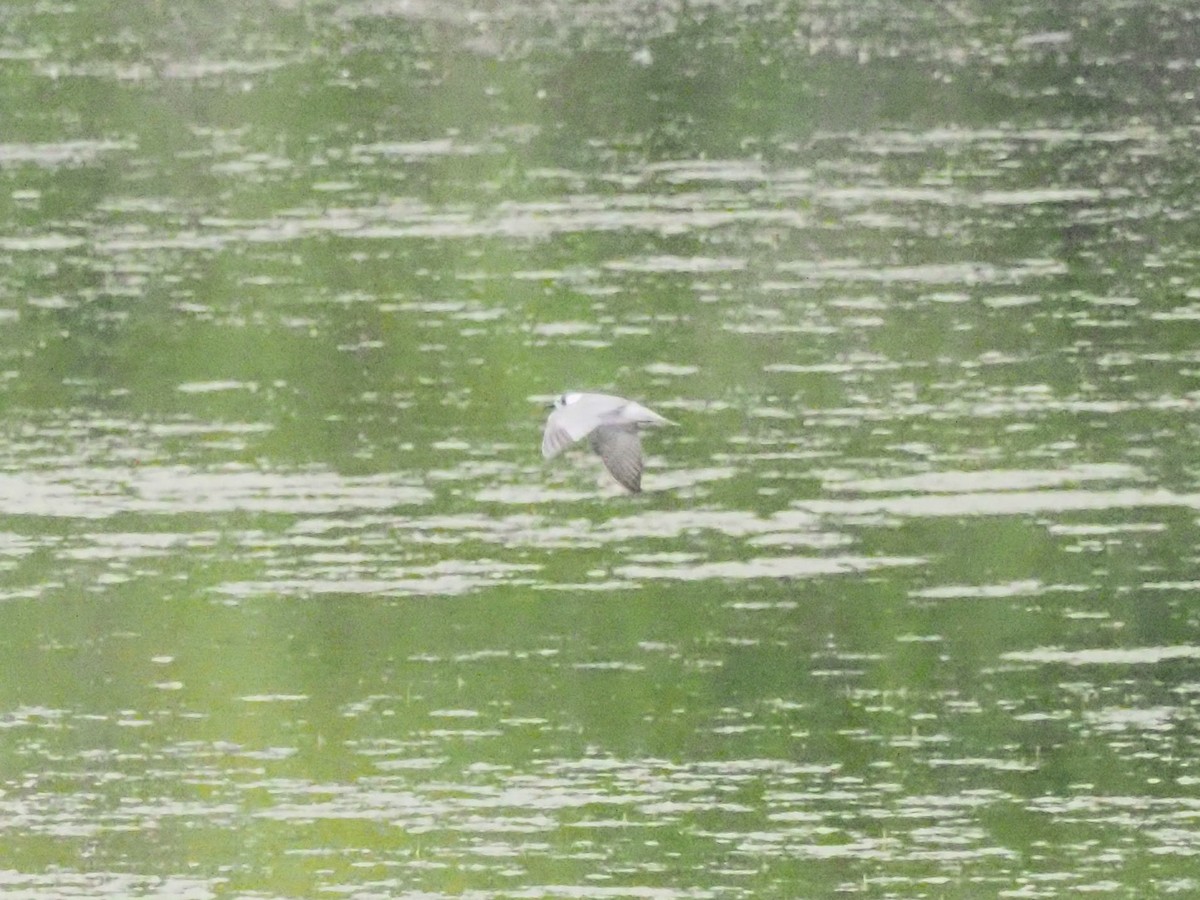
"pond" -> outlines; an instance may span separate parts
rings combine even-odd
[[[0,836],[0,894],[17,897],[646,898],[1176,896],[1200,891],[1200,715],[1199,525],[1200,261],[1194,21],[1176,4],[1098,0],[1079,8],[827,2],[258,2],[76,4],[31,0],[0,15],[0,422]],[[546,462],[539,451],[547,404],[567,389],[631,396],[679,424],[645,434],[643,493],[624,493],[584,445]]]

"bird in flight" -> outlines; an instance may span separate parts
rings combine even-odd
[[[599,455],[607,469],[622,486],[634,493],[640,492],[643,461],[639,429],[676,424],[638,403],[618,396],[597,393],[567,392],[556,399],[546,423],[542,444],[542,454],[548,460],[572,444],[587,437],[593,450]]]

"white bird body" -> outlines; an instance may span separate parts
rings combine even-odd
[[[550,459],[572,444],[588,436],[593,450],[600,456],[607,469],[622,486],[634,493],[639,492],[643,465],[639,429],[675,424],[639,403],[613,395],[593,393],[567,392],[556,399],[546,424],[542,444],[543,457]]]

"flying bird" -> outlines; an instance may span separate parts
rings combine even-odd
[[[639,432],[641,428],[676,424],[636,402],[617,396],[597,393],[567,392],[556,399],[546,423],[542,444],[543,457],[550,459],[572,444],[587,437],[593,450],[600,456],[607,469],[622,486],[634,493],[640,492],[643,461]]]

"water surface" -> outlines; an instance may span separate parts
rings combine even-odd
[[[610,898],[1167,896],[1197,891],[1197,538],[1196,408],[1200,404],[1192,22],[1172,5],[1096,3],[1078,12],[892,4],[432,4],[371,2],[91,8],[28,2],[0,17],[0,210],[0,646],[9,662],[0,678],[0,892],[18,897],[447,897]],[[544,464],[538,453],[544,403],[567,388],[632,395],[681,425],[648,436],[644,495],[623,496],[585,450]]]

